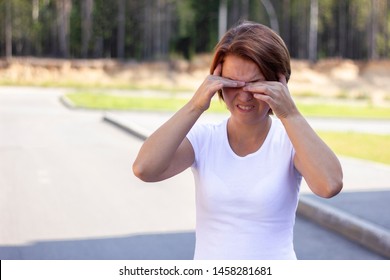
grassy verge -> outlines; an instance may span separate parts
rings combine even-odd
[[[321,103],[303,104],[298,102],[297,105],[302,113],[306,116],[321,117],[330,117],[353,118],[377,118],[386,119],[390,118],[390,108],[374,106],[367,104],[363,105],[331,104],[319,104]]]
[[[81,107],[95,109],[127,110],[148,110],[153,111],[157,110],[168,111],[176,111],[182,107],[189,100],[184,98],[178,98],[177,95],[157,97],[142,97],[138,96],[116,95],[101,93],[71,93],[66,95],[76,106]],[[209,111],[216,112],[225,112],[226,109],[223,103],[216,98],[214,98]]]
[[[390,151],[389,147],[390,139],[390,135],[377,135],[361,133],[349,132],[341,132],[319,131],[318,133],[323,140],[331,147],[336,154],[348,156],[363,159],[374,161],[386,164],[390,164]]]
[[[162,97],[157,97],[149,98],[133,96],[103,94],[95,93],[71,93],[66,95],[68,99],[70,99],[76,107],[81,107],[93,109],[100,109],[123,110],[159,110],[174,111],[178,109],[184,105],[187,100],[173,97],[164,98]]]
[[[173,95],[169,97],[146,97],[122,95],[114,95],[102,93],[95,93],[81,92],[79,93],[70,93],[67,96],[76,106],[97,109],[130,110],[134,109],[141,110],[161,110],[176,111],[186,103],[189,99],[177,98],[177,95]],[[390,108],[372,106],[368,105],[362,105],[328,104],[311,103],[309,104],[297,102],[297,105],[304,116],[319,117],[334,117],[367,118],[390,118]],[[216,98],[215,97],[209,110],[212,112],[225,112],[226,110],[225,105]]]

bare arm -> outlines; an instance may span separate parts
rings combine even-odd
[[[194,160],[194,151],[189,141],[186,136],[192,127],[204,111],[208,109],[210,105],[211,99],[216,92],[223,87],[242,87],[246,83],[225,79],[219,76],[221,72],[221,65],[218,65],[213,74],[208,76],[196,92],[190,101],[149,137],[143,144],[133,165],[133,171],[136,176],[145,181],[152,182],[164,180],[181,172],[190,167]]]
[[[315,132],[298,110],[288,91],[285,77],[280,74],[280,82],[265,82],[249,85],[246,89],[249,91],[255,92],[254,97],[268,103],[275,114],[282,122],[291,141],[296,152],[294,160],[294,165],[304,177],[310,189],[319,196],[329,198],[337,194],[341,191],[343,185],[342,180],[343,176],[340,162],[332,150],[321,139]]]
[[[310,126],[302,115],[299,112],[282,119],[282,123],[283,123],[296,152],[294,160],[294,163],[296,167],[302,174],[311,190],[316,194],[322,197],[330,198],[339,193],[342,188],[342,177],[343,177],[341,165],[338,159],[331,149],[325,144]]]

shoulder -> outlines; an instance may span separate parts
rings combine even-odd
[[[292,144],[286,131],[284,126],[281,121],[277,118],[276,117],[272,117],[272,127],[270,133],[270,137],[272,140],[271,142],[275,145],[285,146],[290,147],[292,147]]]
[[[272,117],[272,125],[271,132],[273,136],[280,137],[287,137],[287,133],[280,119],[276,118],[277,117]]]
[[[213,142],[220,142],[225,134],[224,133],[226,130],[226,125],[227,119],[219,123],[196,123],[192,128],[187,135],[187,138],[193,147],[195,151],[200,150],[204,147],[211,144]]]
[[[205,138],[210,137],[216,134],[218,135],[219,134],[224,131],[225,127],[226,129],[226,124],[227,120],[225,120],[219,123],[197,123],[192,127],[187,136],[190,140],[194,138],[200,138],[198,137]]]

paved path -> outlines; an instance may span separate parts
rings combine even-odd
[[[104,112],[96,111],[70,110],[60,103],[59,99],[65,91],[60,89],[22,88],[0,87],[0,259],[192,259],[194,240],[194,225],[195,221],[193,180],[190,170],[164,182],[153,184],[143,183],[133,176],[130,166],[143,142],[103,121]],[[303,218],[297,217],[295,243],[298,257],[302,259],[384,259],[381,255],[356,244]],[[385,212],[388,204],[379,205],[377,200],[357,203],[373,215],[373,220],[378,221],[373,209],[380,207]],[[388,169],[380,167],[365,175],[378,183],[383,172],[387,173]],[[377,194],[388,191],[387,186],[375,188]],[[356,201],[354,197],[350,197],[350,204]],[[139,117],[146,121],[146,114]],[[368,191],[362,188],[359,192]]]
[[[193,190],[190,183],[186,186],[178,182],[189,179],[190,173],[185,173],[171,180],[147,187],[132,174],[131,164],[142,143],[138,140],[102,121],[102,111],[72,111],[65,107],[58,100],[64,91],[59,89],[0,88],[0,259],[60,258],[83,259],[141,257],[148,253],[148,247],[159,242],[173,244],[175,239],[169,237],[193,231],[194,225]]]
[[[317,222],[321,225],[336,231],[364,246],[365,246],[390,258],[390,166],[373,162],[340,156],[340,160],[343,167],[344,177],[344,185],[343,192],[336,197],[328,200],[314,196],[303,180],[300,202],[298,209],[298,214]],[[105,116],[105,120],[139,137],[144,139],[172,115],[172,113],[132,112],[124,113],[110,113]],[[389,121],[364,120],[366,121],[356,120],[314,119],[308,119],[314,129],[321,129],[367,132],[381,134],[386,133],[390,125]],[[200,122],[219,122],[228,115],[206,113],[201,117]]]

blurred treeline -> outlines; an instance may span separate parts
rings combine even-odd
[[[276,30],[286,42],[293,58],[316,60],[321,58],[334,57],[357,59],[390,58],[390,0],[197,0],[0,0],[0,57],[21,56],[53,57],[74,58],[112,58],[138,60],[162,59],[176,57],[190,58],[197,53],[210,52],[218,40],[219,34],[239,21],[246,19],[259,22],[269,26]]]

